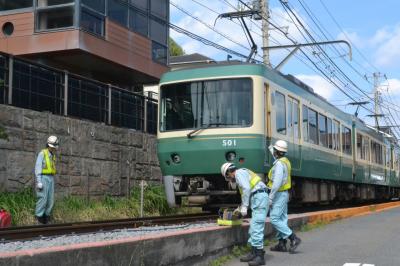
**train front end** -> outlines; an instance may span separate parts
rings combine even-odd
[[[258,173],[264,174],[266,157],[265,150],[266,141],[265,132],[265,98],[262,74],[264,67],[255,65],[229,65],[180,70],[166,73],[162,78],[160,83],[158,129],[158,155],[169,206],[175,206],[181,204],[182,198],[186,198],[189,205],[196,205],[208,208],[215,208],[228,205],[237,204],[240,200],[235,185],[227,183],[221,175],[220,170],[221,165],[226,162],[233,162],[239,167],[249,168]]]

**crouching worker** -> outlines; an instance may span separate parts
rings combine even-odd
[[[37,199],[35,213],[36,218],[39,223],[43,224],[47,224],[50,220],[50,216],[54,203],[54,179],[56,172],[56,157],[55,152],[58,147],[59,143],[57,136],[50,136],[47,141],[47,147],[39,152],[36,162],[35,166],[36,188]]]
[[[225,178],[226,181],[230,182],[234,182],[238,185],[241,196],[241,205],[233,213],[240,213],[243,217],[247,215],[248,207],[251,203],[252,217],[249,230],[249,238],[248,242],[251,246],[251,252],[246,256],[239,260],[243,262],[249,262],[249,266],[265,265],[264,253],[264,230],[268,207],[268,195],[266,186],[258,175],[249,170],[244,168],[238,169],[236,167],[233,163],[224,163],[221,167],[221,173]]]
[[[282,140],[278,140],[274,145],[269,148],[275,160],[271,169],[268,175],[269,181],[267,185],[270,190],[269,196],[270,218],[271,223],[277,232],[278,244],[269,250],[274,251],[287,252],[287,239],[291,240],[290,241],[289,253],[293,253],[301,242],[301,239],[297,237],[293,231],[288,226],[288,207],[289,195],[288,191],[291,187],[291,165],[289,160],[285,157],[287,152],[287,143]]]

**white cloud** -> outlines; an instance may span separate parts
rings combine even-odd
[[[335,90],[332,84],[325,80],[325,79],[318,75],[312,75],[298,74],[300,75],[295,75],[296,77],[308,85],[313,88],[314,92],[329,100],[330,99],[332,98],[334,90]]]
[[[390,93],[396,96],[400,96],[400,80],[398,79],[388,79],[388,89]],[[386,87],[385,85],[387,84],[383,84],[382,88],[383,87],[384,88]]]
[[[375,39],[375,42],[378,48],[375,55],[376,64],[381,67],[387,67],[392,66],[398,64],[400,57],[400,51],[399,47],[400,39],[400,25],[397,25],[393,30],[388,33],[382,32],[380,37]]]
[[[345,30],[344,32],[340,32],[337,37],[338,40],[345,40],[349,41],[352,45],[362,48],[366,46],[366,42],[359,36],[357,32],[352,32]]]

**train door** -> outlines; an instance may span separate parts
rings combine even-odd
[[[265,165],[264,165],[267,170],[269,170],[272,165],[273,161],[272,156],[269,151],[268,147],[271,143],[272,132],[271,125],[271,103],[272,105],[271,98],[271,93],[269,84],[265,83],[264,86],[264,102],[265,100],[264,109],[265,127],[264,132],[266,139],[266,145],[265,149],[266,153],[265,158]]]
[[[288,99],[288,136],[291,143],[291,152],[292,159],[291,161],[293,170],[301,171],[301,152],[300,137],[301,139],[300,132],[300,106],[298,100],[289,96]]]

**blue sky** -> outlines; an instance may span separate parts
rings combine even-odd
[[[400,1],[396,0],[375,1],[371,0],[287,0],[289,6],[317,41],[326,41],[318,28],[322,29],[329,40],[341,40],[345,39],[351,42],[353,50],[353,60],[349,62],[348,50],[345,45],[328,46],[322,48],[343,73],[326,60],[321,61],[321,56],[316,48],[310,48],[305,50],[308,56],[327,74],[328,78],[322,76],[301,53],[297,53],[297,57],[290,60],[281,70],[284,74],[293,74],[314,88],[314,90],[338,107],[350,113],[354,113],[355,107],[347,105],[351,100],[328,81],[331,79],[356,101],[371,101],[373,88],[372,73],[381,73],[380,90],[383,100],[381,113],[387,114],[391,113],[392,117],[380,120],[380,124],[400,124],[400,18],[398,14],[400,7]],[[240,6],[237,0],[171,0],[170,17],[172,23],[203,37],[231,49],[247,55],[249,45],[241,28],[237,21],[220,20],[214,25],[215,20],[219,13],[231,12]],[[269,5],[272,22],[288,31],[288,36],[300,43],[306,42],[279,0],[270,0]],[[186,53],[200,53],[218,60],[226,60],[227,53],[202,44],[172,30],[169,34],[182,46]],[[262,47],[260,26],[261,21],[246,21],[258,46]],[[291,43],[283,35],[275,30],[270,31],[271,40],[270,45]],[[272,66],[276,66],[289,51],[283,50],[275,50],[270,53]],[[374,124],[373,120],[367,116],[369,112],[362,109],[359,116],[369,124]],[[313,15],[313,19],[308,15],[302,5]],[[365,107],[373,111],[372,103]],[[182,11],[187,12],[195,18],[189,16]],[[257,55],[262,56],[261,49]],[[318,27],[312,22],[317,21]],[[349,81],[342,75],[348,76]],[[400,128],[396,130],[400,133]]]

